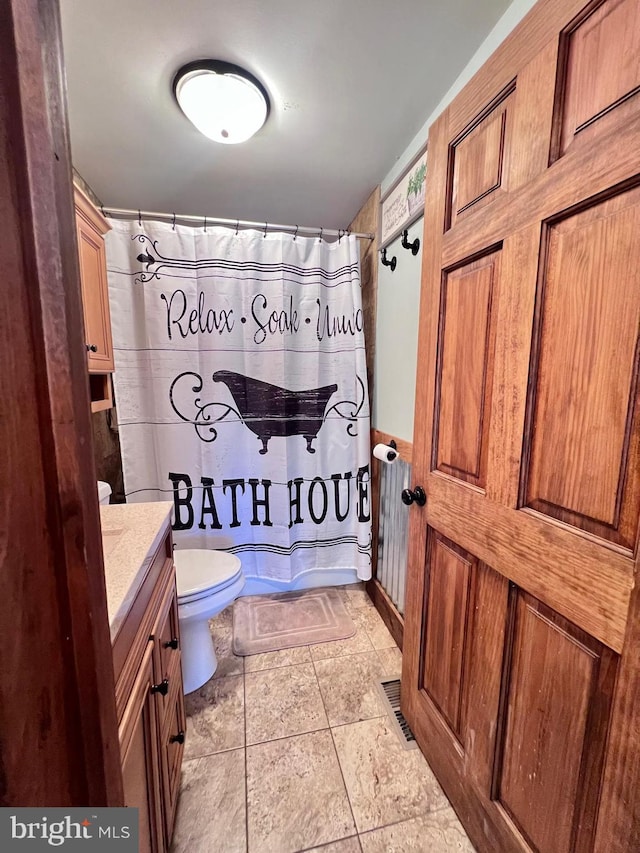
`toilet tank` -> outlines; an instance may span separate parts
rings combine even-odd
[[[109,484],[105,482],[101,481],[97,481],[98,494],[99,500],[100,505],[108,505],[110,502],[110,498],[112,490]]]

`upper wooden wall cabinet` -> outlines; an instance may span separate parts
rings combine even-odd
[[[82,291],[86,348],[91,391],[92,411],[112,407],[111,382],[110,375],[114,368],[104,237],[110,229],[108,222],[79,188],[74,185],[74,195],[78,249]]]

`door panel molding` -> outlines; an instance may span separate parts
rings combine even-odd
[[[428,533],[427,558],[428,562],[423,624],[421,633],[423,638],[420,688],[425,690],[458,740],[463,740],[468,655],[471,641],[474,603],[475,578],[478,560],[431,528]]]
[[[492,202],[496,194],[505,192],[508,188],[509,159],[513,120],[516,84],[514,79],[494,100],[449,146],[449,159],[448,196],[445,229],[449,229],[463,216],[472,209],[476,210],[483,209]]]
[[[636,110],[638,105],[630,102],[640,96],[640,63],[626,62],[610,63],[611,56],[619,57],[623,54],[632,57],[640,55],[640,10],[635,0],[598,0],[589,4],[582,12],[561,34],[561,60],[559,64],[556,111],[556,130],[552,145],[552,160],[561,157],[574,145],[588,145],[596,132],[601,133],[603,123],[624,120]]]
[[[533,848],[563,853],[576,849],[588,849],[594,826],[595,806],[603,764],[606,735],[612,702],[616,671],[617,656],[525,593],[517,591],[512,644],[504,677],[506,705],[500,733],[493,794]]]
[[[482,251],[485,246],[495,245],[506,239],[506,235],[545,221],[551,221],[561,213],[596,203],[599,199],[617,195],[638,184],[640,171],[640,147],[636,144],[640,131],[640,110],[626,121],[622,121],[593,140],[590,146],[571,151],[521,188],[517,194],[511,193],[497,197],[492,205],[491,216],[483,215],[483,211],[471,212],[453,228],[443,234],[441,262],[443,268],[453,267],[463,258],[469,257]],[[589,181],[576,181],[576,173],[589,174]],[[611,160],[612,147],[616,152],[616,158]]]
[[[482,488],[486,485],[488,442],[496,333],[495,324],[494,295],[499,277],[500,251],[496,250],[444,273],[442,278],[436,389],[435,430],[432,467]]]
[[[571,529],[527,509],[515,510],[501,506],[470,489],[459,487],[457,482],[435,471],[424,480],[428,498],[426,510],[426,522],[469,551],[474,551],[477,557],[498,572],[555,609],[591,635],[619,653],[622,649],[628,609],[633,582],[634,563],[630,557],[607,545],[607,561],[603,562],[601,542],[580,531]]]
[[[640,365],[640,289],[634,272],[640,252],[640,187],[544,225],[532,360],[520,503],[633,551],[637,539],[640,504],[640,416],[638,400]],[[570,276],[575,268],[586,270],[579,277]],[[588,276],[589,266],[595,271],[592,280]]]

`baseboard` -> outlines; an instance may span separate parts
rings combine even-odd
[[[395,606],[387,593],[377,578],[373,578],[366,583],[367,591],[375,606],[401,651],[403,647],[404,619]]]

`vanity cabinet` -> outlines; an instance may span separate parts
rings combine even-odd
[[[140,850],[152,853],[165,853],[170,847],[178,796],[186,726],[183,690],[175,572],[172,557],[171,535],[168,529],[161,545],[149,560],[149,569],[113,642],[113,652],[116,683],[116,701],[125,798],[125,805],[139,808]]]
[[[111,377],[114,367],[104,236],[110,229],[110,225],[89,199],[78,187],[74,187],[74,198],[76,218],[76,228],[81,282],[87,361],[90,381],[92,412],[112,407]]]

